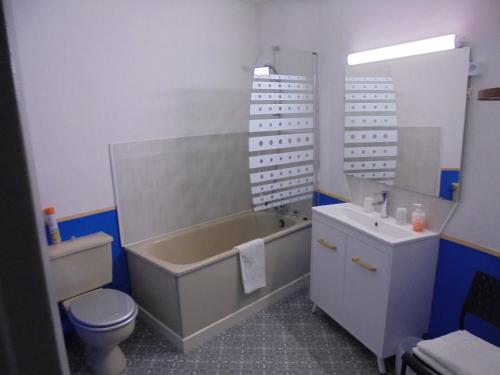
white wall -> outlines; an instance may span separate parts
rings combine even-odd
[[[251,71],[257,55],[254,5],[236,0],[171,0],[167,1],[99,0],[77,1],[49,0],[41,1],[11,0],[20,63],[16,68],[16,75],[22,87],[30,131],[42,206],[55,205],[58,217],[114,206],[108,151],[108,144],[139,139],[246,131],[247,126]]]
[[[148,1],[116,0],[105,1],[91,0],[83,2],[11,0],[20,61],[16,71],[25,95],[23,100],[33,141],[33,150],[42,205],[55,205],[61,216],[112,206],[113,200],[107,144],[127,140],[245,130],[247,103],[242,106],[250,80],[249,69],[257,57],[256,38],[261,49],[275,44],[285,48],[319,51],[320,55],[321,156],[320,185],[323,190],[347,196],[349,191],[343,172],[343,84],[346,55],[351,52],[453,32],[465,36],[474,59],[484,62],[485,71],[482,76],[471,79],[474,96],[478,88],[500,86],[500,2],[496,0],[427,0],[423,1],[377,0],[277,0],[257,4],[257,19],[252,4],[235,0]],[[498,162],[500,158],[500,105],[496,102],[479,102],[473,99],[468,104],[461,203],[445,232],[482,245],[500,248],[500,211]]]
[[[321,151],[320,186],[324,190],[349,197],[348,185],[343,173],[343,119],[344,113],[343,86],[346,57],[348,53],[455,32],[465,37],[474,60],[484,62],[485,72],[480,76],[470,80],[474,98],[478,88],[500,86],[500,1],[496,0],[428,0],[415,2],[395,0],[315,0],[303,1],[275,0],[269,3],[260,4],[257,9],[259,42],[262,46],[277,44],[284,48],[292,48],[316,50],[320,53],[320,91]],[[500,249],[500,237],[497,232],[500,227],[500,199],[498,194],[500,183],[498,164],[500,160],[500,129],[498,125],[500,117],[500,104],[496,102],[479,102],[473,98],[469,101],[466,125],[461,202],[454,216],[445,229],[446,233],[482,245]]]

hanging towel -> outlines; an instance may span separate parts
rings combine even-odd
[[[417,348],[424,354],[431,358],[455,375],[500,375],[500,348],[493,345],[473,335],[466,331],[456,331],[435,339],[422,341],[417,344]]]
[[[240,264],[243,284],[245,293],[248,294],[258,289],[266,286],[265,259],[265,247],[263,239],[257,239],[241,244],[235,247],[239,252]]]

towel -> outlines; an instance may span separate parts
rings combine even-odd
[[[266,286],[265,257],[265,247],[263,239],[257,239],[241,244],[235,247],[239,252],[240,263],[243,283],[245,293],[248,294],[258,289]]]
[[[432,340],[425,340],[418,343],[417,347],[422,353],[441,365],[452,373],[458,375],[500,375],[500,348],[493,345],[473,335],[466,331],[456,331]]]
[[[421,360],[441,375],[454,375],[454,374],[437,362],[431,357],[428,356],[421,351],[418,347],[414,347],[412,350],[415,355]]]

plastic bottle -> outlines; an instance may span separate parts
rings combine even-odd
[[[61,239],[59,230],[57,222],[55,216],[55,211],[54,207],[49,207],[45,209],[44,208],[44,212],[46,217],[46,224],[47,224],[51,242],[51,244],[56,244],[61,242]]]
[[[422,232],[424,229],[425,225],[426,215],[422,208],[421,204],[416,203],[412,205],[415,207],[415,208],[412,214],[412,222],[413,230],[417,232]]]

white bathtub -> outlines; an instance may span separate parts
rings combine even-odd
[[[290,217],[264,212],[259,213],[246,212],[195,226],[126,247],[134,300],[139,304],[143,318],[182,350],[187,351],[231,325],[255,312],[287,294],[307,284],[310,265],[310,220],[300,217]],[[267,287],[245,296],[243,291],[238,254],[234,246],[256,238],[263,238],[266,244],[266,267]]]

